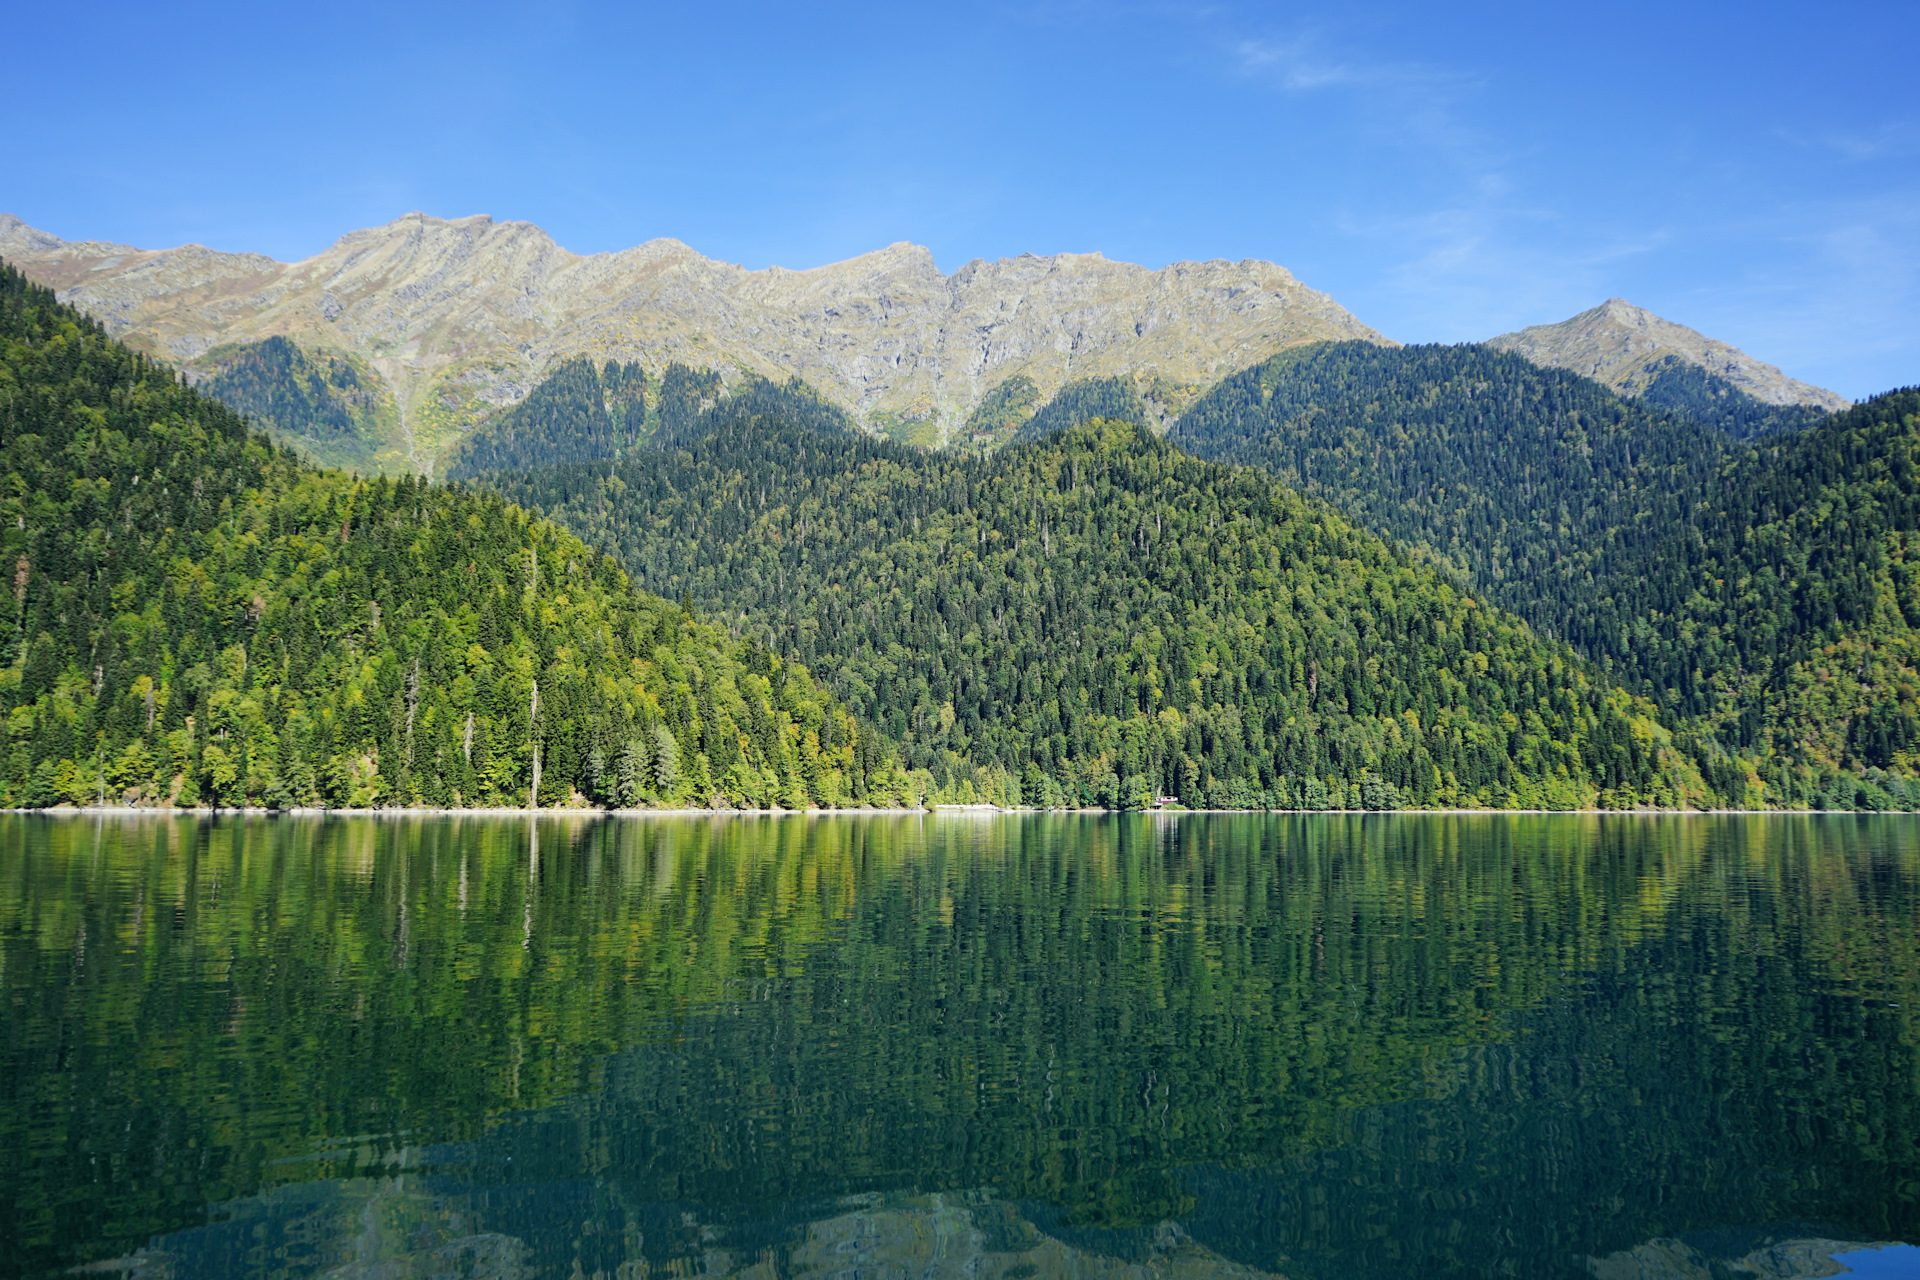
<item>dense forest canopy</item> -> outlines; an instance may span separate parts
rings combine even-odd
[[[1849,769],[1885,769],[1913,777],[1920,752],[1920,491],[1920,391],[1908,389],[1876,397],[1791,434],[1764,437],[1727,467],[1695,498],[1688,524],[1640,562],[1617,561],[1593,584],[1596,599],[1613,602],[1618,633],[1600,638],[1617,666],[1684,713],[1702,718],[1726,743],[1763,759],[1833,763]]]
[[[602,368],[583,357],[562,363],[518,403],[499,411],[466,435],[451,450],[446,473],[454,479],[491,470],[538,465],[560,459],[579,460],[615,456],[651,434],[658,422],[658,393],[650,416],[647,392],[649,380],[643,366],[609,362]]]
[[[614,459],[651,442],[680,440],[698,432],[716,411],[731,416],[774,415],[824,434],[846,434],[855,430],[848,416],[797,377],[780,384],[750,373],[728,388],[717,372],[671,363],[658,379],[651,379],[640,364],[598,366],[584,357],[566,363],[540,383],[524,400],[489,419],[459,443],[446,474],[458,480],[498,471]]]
[[[1016,442],[1042,439],[1051,433],[1097,419],[1109,419],[1136,423],[1144,427],[1152,424],[1153,416],[1133,380],[1126,377],[1103,377],[1077,380],[1066,384],[1020,428],[1013,438]]]
[[[1006,443],[1031,419],[1041,399],[1038,387],[1030,376],[1021,372],[1011,376],[994,387],[971,412],[961,433],[964,444],[975,449],[990,450]]]
[[[1920,797],[1920,592],[1910,571],[1917,394],[1899,392],[1836,414],[1766,405],[1693,366],[1672,364],[1632,403],[1589,380],[1486,348],[1324,343],[1285,351],[1207,391],[1117,377],[1071,381],[1046,403],[1020,379],[997,388],[961,450],[938,454],[872,440],[804,382],[573,360],[463,442],[451,470],[556,516],[568,536],[487,493],[318,471],[9,272],[5,286],[6,553],[15,581],[0,699],[11,708],[3,799],[385,803],[823,804],[937,798],[1134,806],[1172,795],[1189,804],[1267,806],[1690,804],[1901,807]],[[219,387],[308,453],[350,455],[381,388],[354,366],[276,339],[229,353]],[[603,547],[650,588],[722,616],[727,632],[631,591],[621,569],[575,539]],[[1343,517],[1270,481],[1216,462],[1249,464],[1344,511]],[[910,777],[849,708],[904,744]],[[1178,405],[1169,440],[1198,461],[1151,439]],[[848,708],[811,681],[825,671]]]
[[[1595,599],[1592,583],[1615,563],[1643,564],[1687,524],[1691,501],[1743,447],[1728,435],[1638,407],[1591,380],[1487,347],[1419,346],[1393,349],[1355,342],[1295,348],[1216,383],[1171,429],[1168,439],[1202,458],[1259,466],[1284,482],[1325,498],[1367,525],[1408,544],[1423,546],[1468,574],[1476,586],[1544,631],[1600,656],[1615,656],[1601,637],[1617,634],[1610,602]]]
[[[739,615],[771,644],[826,677],[855,710],[877,723],[941,783],[966,759],[1005,777],[995,797],[1041,803],[1140,805],[1160,793],[1215,806],[1676,805],[1711,799],[1695,768],[1641,704],[1596,676],[1571,653],[1335,514],[1253,470],[1200,462],[1132,425],[1099,419],[984,458],[818,434],[775,419],[733,419],[676,448],[635,453],[618,462],[495,477],[501,492],[546,511],[615,554],[647,588]]]
[[[1737,803],[1794,803],[1814,776],[1885,771],[1912,778],[1920,745],[1920,680],[1913,626],[1920,617],[1906,546],[1920,528],[1914,497],[1915,393],[1892,393],[1842,412],[1706,425],[1619,398],[1592,381],[1480,346],[1387,349],[1350,342],[1292,350],[1219,383],[1179,420],[1168,438],[1200,455],[1254,464],[1329,500],[1370,525],[1458,565],[1477,589],[1594,659],[1683,724],[1746,758],[1746,785],[1727,775],[1719,788]]]
[[[1662,409],[1700,425],[1714,426],[1742,440],[1801,429],[1822,420],[1828,411],[1820,407],[1801,404],[1777,405],[1762,401],[1736,385],[1678,356],[1669,355],[1658,365],[1659,372],[1634,399],[1640,406]]]
[[[637,594],[615,562],[490,493],[320,470],[248,429],[247,421],[106,336],[98,325],[0,265],[0,534],[13,597],[0,622],[0,707],[7,714],[0,805],[94,802],[365,805],[578,803],[790,806],[912,802],[919,795],[875,737],[798,667],[667,602]]]
[[[379,468],[383,431],[397,420],[399,411],[392,391],[378,372],[346,353],[304,350],[288,338],[275,336],[256,343],[212,350],[199,363],[212,371],[197,385],[206,395],[251,418],[255,425],[324,464],[371,472]]]

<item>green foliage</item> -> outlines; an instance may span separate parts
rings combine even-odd
[[[1034,803],[1136,805],[1166,793],[1190,805],[1377,808],[1457,804],[1555,807],[1686,803],[1705,795],[1646,707],[1591,674],[1578,659],[1332,512],[1250,470],[1205,464],[1126,424],[1098,420],[986,458],[919,452],[885,442],[825,437],[773,420],[725,423],[673,450],[631,455],[614,468],[577,466],[497,479],[502,489],[613,551],[647,588],[739,615],[770,644],[824,673],[850,705],[903,744],[910,763],[931,771],[943,799],[972,799],[984,785]]]
[[[249,417],[275,437],[292,444],[321,463],[370,471],[376,468],[375,456],[398,412],[390,389],[379,375],[344,354],[323,351],[307,352],[285,337],[275,336],[254,344],[215,349],[197,363],[211,373],[198,385],[202,393]]]
[[[1701,431],[1662,413],[1639,409],[1593,381],[1482,346],[1390,348],[1353,341],[1292,349],[1219,382],[1171,429],[1168,439],[1202,458],[1260,466],[1287,483],[1325,498],[1374,529],[1425,548],[1468,573],[1479,588],[1547,633],[1593,651],[1599,630],[1592,581],[1617,560],[1638,563],[1687,517],[1687,495],[1707,484],[1741,447],[1722,433]]]
[[[0,629],[0,705],[6,716],[0,806],[97,801],[299,805],[522,805],[563,803],[807,805],[910,800],[913,784],[893,767],[878,742],[800,669],[665,602],[636,595],[615,562],[489,493],[318,470],[248,430],[246,420],[106,337],[99,327],[0,266],[0,543],[13,587]],[[608,764],[631,739],[657,744],[663,726],[676,746],[672,776],[656,767],[624,794]]]
[[[722,392],[716,376],[700,402],[670,417],[663,411],[661,443],[679,442],[708,429],[713,422],[777,418],[818,435],[843,436],[855,434],[857,430],[850,416],[796,376],[780,384],[754,374],[746,374],[732,387]]]
[[[1635,399],[1637,404],[1666,410],[1693,423],[1715,427],[1745,441],[1766,435],[1800,430],[1821,420],[1828,411],[1809,405],[1775,405],[1762,401],[1733,384],[1677,356],[1669,356],[1658,366],[1659,371]]]
[[[1053,432],[1096,419],[1109,419],[1149,426],[1155,421],[1132,379],[1124,377],[1085,378],[1068,383],[1018,431],[1014,438],[1016,442],[1042,439]]]
[[[463,478],[495,470],[616,457],[649,434],[646,371],[640,366],[610,362],[598,369],[590,359],[577,358],[564,363],[519,402],[474,429],[455,446],[445,474],[450,478]]]
[[[963,438],[971,448],[991,449],[1008,442],[1033,415],[1040,391],[1027,374],[1015,374],[995,386],[971,413],[962,431]]]
[[[1381,348],[1353,342],[1292,350],[1220,383],[1177,423],[1169,438],[1200,455],[1254,464],[1331,501],[1370,525],[1460,567],[1480,591],[1599,662],[1630,688],[1658,702],[1724,804],[1827,808],[1912,808],[1920,744],[1920,607],[1908,565],[1920,522],[1913,495],[1914,393],[1896,393],[1784,433],[1735,403],[1715,430],[1617,397],[1584,378],[1480,347]],[[1733,438],[1735,430],[1761,433],[1752,443]]]
[[[654,439],[677,440],[699,431],[714,413],[739,416],[777,415],[826,435],[852,431],[847,415],[796,377],[782,385],[749,373],[728,393],[716,371],[671,364],[657,383],[650,381],[641,365],[611,362],[597,369],[591,360],[580,358],[562,364],[519,403],[488,420],[459,443],[446,473],[452,479],[465,479],[493,472],[613,459]]]
[[[1876,397],[1793,434],[1765,438],[1722,471],[1694,503],[1690,520],[1641,563],[1621,562],[1595,584],[1597,598],[1621,602],[1610,615],[1620,631],[1602,638],[1615,662],[1740,754],[1751,757],[1770,800],[1854,808],[1905,807],[1897,780],[1915,778],[1920,755],[1920,391],[1908,389]],[[1864,776],[1837,780],[1834,769]]]

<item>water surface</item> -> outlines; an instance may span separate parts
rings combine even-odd
[[[0,1268],[29,1277],[87,1267],[137,1276],[950,1276],[1628,1277],[1837,1274],[1836,1251],[1862,1274],[1909,1274],[1920,1232],[1920,819],[1892,817],[1092,816],[511,820],[464,818],[116,819],[0,817]]]

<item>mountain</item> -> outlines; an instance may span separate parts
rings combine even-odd
[[[7,266],[0,266],[0,549],[11,575],[11,608],[0,610],[0,706],[8,728],[0,753],[0,807],[75,802],[380,805],[577,804],[803,805],[910,801],[920,793],[874,736],[801,669],[667,602],[636,593],[617,565],[562,530],[487,493],[410,478],[364,480],[313,466],[266,437]]]
[[[1599,381],[1626,397],[1642,396],[1668,371],[1682,365],[1697,368],[1726,388],[1772,406],[1804,406],[1836,412],[1850,403],[1834,393],[1788,377],[1777,368],[1755,359],[1730,346],[1614,297],[1602,304],[1556,324],[1533,326],[1493,338],[1484,345],[1518,353],[1541,365],[1567,369]]]
[[[1750,442],[1692,425],[1665,410],[1619,399],[1591,380],[1483,346],[1380,348],[1343,342],[1290,350],[1215,385],[1177,423],[1167,439],[1205,458],[1257,466],[1457,570],[1474,589],[1574,647],[1664,709],[1667,722],[1738,757],[1745,781],[1705,764],[1717,791],[1740,804],[1857,803],[1854,780],[1920,775],[1920,589],[1908,566],[1920,535],[1920,395],[1899,391]]]
[[[1198,461],[1135,425],[1096,419],[986,456],[918,450],[855,436],[828,437],[777,419],[713,416],[704,434],[667,449],[630,452],[619,461],[493,476],[489,482],[616,554],[646,588],[740,617],[741,625],[821,676],[944,788],[967,760],[989,773],[994,799],[1134,806],[1159,793],[1219,806],[1299,807],[1681,805],[1708,800],[1699,775],[1651,713],[1571,654],[1330,509],[1251,470]]]
[[[1831,411],[1825,407],[1803,403],[1776,405],[1761,400],[1714,374],[1669,353],[1653,366],[1654,376],[1634,399],[1642,406],[1663,409],[1697,425],[1714,428],[1742,440],[1797,431],[1813,424]]]
[[[310,355],[342,359],[389,386],[395,421],[378,427],[378,464],[389,470],[431,471],[454,441],[489,412],[514,404],[570,359],[639,365],[657,379],[671,363],[782,383],[798,376],[867,430],[919,444],[959,442],[970,418],[1003,384],[1030,385],[1039,403],[1076,378],[1126,376],[1176,406],[1219,375],[1293,344],[1322,339],[1386,340],[1271,262],[1181,262],[1156,271],[1086,253],[970,262],[950,275],[938,271],[928,250],[905,243],[813,270],[750,270],[706,258],[676,240],[658,239],[615,254],[573,255],[531,224],[476,217],[445,221],[415,212],[384,226],[350,233],[322,253],[296,263],[193,245],[155,252],[102,242],[67,242],[0,214],[0,254],[142,352],[186,367],[191,377],[211,376],[224,351],[284,337]],[[316,433],[282,422],[296,436]]]

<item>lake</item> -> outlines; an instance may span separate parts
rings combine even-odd
[[[1,1229],[4,1274],[163,1277],[693,1276],[1036,1277],[1656,1277],[1916,1275],[1920,1226],[1920,818],[1867,816],[953,815],[603,819],[0,817]]]

